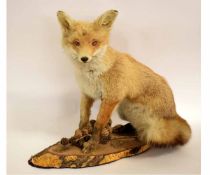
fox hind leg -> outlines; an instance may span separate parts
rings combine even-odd
[[[191,135],[191,131],[190,127],[186,121],[179,116],[178,115],[173,117],[162,117],[155,114],[149,109],[140,104],[131,102],[129,100],[125,100],[119,105],[118,109],[119,117],[130,122],[137,131],[139,138],[140,141],[158,147],[165,147],[169,146],[182,145],[186,143],[189,139]]]

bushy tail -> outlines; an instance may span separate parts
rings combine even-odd
[[[144,140],[149,144],[159,147],[164,147],[180,145],[187,143],[191,136],[191,129],[188,123],[184,119],[179,116],[171,118],[161,118],[151,119],[154,120],[150,122],[148,127],[147,128],[144,132]]]

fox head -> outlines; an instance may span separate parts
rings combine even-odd
[[[109,40],[109,36],[112,25],[118,13],[118,11],[114,10],[109,10],[104,13],[95,20],[96,21],[91,22],[87,22],[79,21],[75,20],[68,16],[65,12],[61,11],[58,11],[57,14],[58,20],[61,26],[63,35],[62,38],[62,43],[65,51],[70,55],[72,59],[80,64],[87,64],[93,61],[94,60],[102,59],[106,51]]]

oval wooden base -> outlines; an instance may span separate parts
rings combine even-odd
[[[33,166],[41,168],[80,168],[87,167],[96,166],[108,163],[127,157],[133,156],[142,153],[150,148],[150,146],[141,143],[138,139],[134,128],[129,124],[124,125],[118,125],[112,128],[112,132],[110,136],[110,140],[104,144],[98,144],[92,152],[88,153],[83,153],[80,147],[76,146],[72,143],[62,144],[61,145],[62,141],[55,144],[49,147],[37,154],[31,157],[28,163]]]
[[[94,166],[100,165],[108,163],[127,157],[133,156],[142,153],[150,148],[150,146],[148,145],[142,145],[134,138],[136,137],[125,136],[121,137],[116,136],[115,138],[111,139],[111,141],[107,144],[103,145],[99,144],[95,150],[89,154],[83,154],[81,150],[78,148],[74,146],[68,145],[70,146],[64,146],[59,143],[61,142],[59,142],[54,145],[53,145],[39,153],[31,157],[30,161],[29,159],[29,164],[36,167],[43,168],[78,168]]]

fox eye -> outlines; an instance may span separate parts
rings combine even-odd
[[[99,42],[97,40],[93,40],[92,42],[92,46],[97,46]]]
[[[78,46],[80,46],[80,42],[78,40],[74,40],[73,43],[73,45]]]

